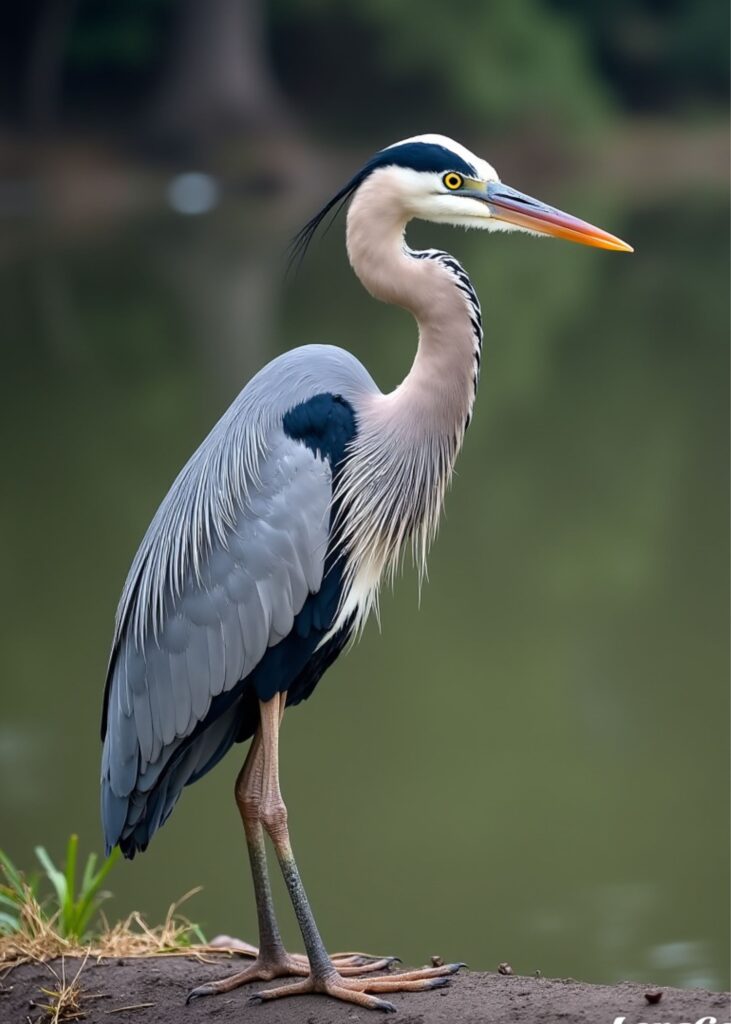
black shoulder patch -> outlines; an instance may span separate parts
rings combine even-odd
[[[355,436],[356,430],[355,414],[350,404],[340,396],[329,393],[321,393],[293,407],[283,416],[283,428],[286,435],[294,440],[299,440],[322,458],[327,458],[333,470],[342,460],[347,444]]]

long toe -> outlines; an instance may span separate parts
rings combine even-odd
[[[450,977],[466,965],[458,963],[432,968],[424,968],[408,971],[390,973],[373,977],[349,977],[346,982],[348,986],[356,987],[363,991],[374,991],[378,990],[397,991],[402,990],[407,991],[416,990],[411,983],[416,983],[420,988],[441,987],[449,982]]]
[[[372,993],[408,992],[423,991],[445,987],[451,983],[451,979],[447,977],[441,977],[407,980],[385,976],[381,978],[375,978],[368,981],[367,988],[360,990]]]
[[[445,977],[456,973],[462,968],[467,966],[463,963],[452,963],[437,967],[427,968],[426,967],[413,970],[394,973],[388,976],[396,980],[415,980],[442,977]]]
[[[257,1004],[292,996],[317,993],[324,994],[339,1000],[355,1004],[367,1009],[376,1009],[385,1012],[396,1012],[396,1008],[392,1003],[354,987],[336,974],[332,979],[316,982],[311,976],[301,982],[297,982],[272,989],[262,990],[251,997],[249,1003]]]
[[[360,957],[353,957],[348,960],[334,960],[333,964],[338,972],[343,977],[353,977],[388,969],[395,963],[402,962],[396,957],[386,957],[378,959],[367,959]]]
[[[244,970],[216,981],[203,984],[193,989],[186,998],[186,1004],[190,1004],[194,1000],[202,997],[226,993],[249,983],[257,981],[268,981],[284,977],[300,977],[307,976],[309,972],[308,966],[298,962],[286,953],[282,957],[275,959],[262,959],[258,958]]]

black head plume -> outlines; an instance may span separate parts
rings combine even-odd
[[[290,243],[288,257],[288,273],[299,268],[318,228],[330,212],[334,211],[325,229],[325,233],[332,224],[353,193],[370,172],[363,168],[317,213],[299,230]]]
[[[424,172],[443,173],[449,171],[457,171],[470,178],[477,175],[476,169],[464,159],[445,146],[433,143],[413,141],[392,146],[376,153],[324,207],[310,219],[294,237],[289,248],[288,271],[295,270],[299,267],[318,228],[332,211],[332,215],[325,229],[327,231],[360,184],[377,168],[389,166],[398,166]]]

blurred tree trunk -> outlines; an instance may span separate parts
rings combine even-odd
[[[284,132],[291,128],[290,118],[269,66],[264,28],[264,3],[258,0],[178,0],[170,61],[148,120],[149,128],[162,140],[184,145],[210,141],[214,137],[243,131],[266,134]]]
[[[69,30],[77,4],[77,0],[46,0],[40,4],[31,42],[26,81],[26,114],[30,127],[39,133],[47,130],[55,120],[60,104],[63,57]]]

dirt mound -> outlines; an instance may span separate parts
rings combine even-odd
[[[388,995],[397,1008],[400,1024],[578,1024],[627,1024],[677,1023],[727,1024],[731,1007],[729,994],[665,988],[658,1003],[650,1006],[644,994],[661,991],[653,987],[627,983],[614,986],[587,985],[571,980],[554,980],[467,971],[454,978],[449,987],[431,992]],[[300,997],[264,1005],[248,1005],[248,997],[264,985],[255,984],[226,995],[199,1000],[187,1007],[184,1000],[189,988],[238,969],[229,957],[203,964],[190,956],[123,960],[87,961],[80,976],[80,1011],[88,1024],[191,1024],[210,1021],[221,1024],[343,1024],[381,1019],[381,1015],[317,996]],[[0,1023],[5,1024],[26,1024],[44,1019],[40,1004],[49,1002],[41,990],[55,987],[55,980],[48,966],[27,963],[5,974],[0,982]],[[64,963],[65,979],[72,979],[82,962],[71,958]],[[50,966],[61,975],[61,961],[53,961]]]

